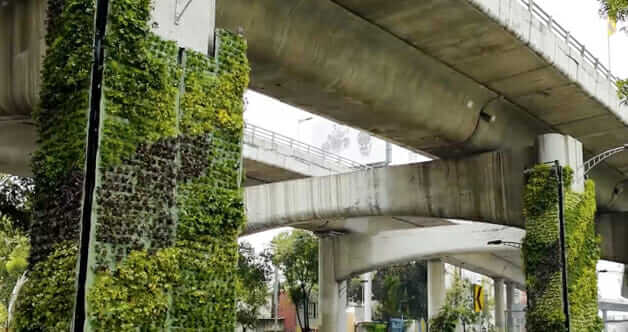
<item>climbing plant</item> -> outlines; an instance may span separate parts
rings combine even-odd
[[[69,329],[76,297],[78,242],[83,208],[87,114],[98,109],[90,103],[92,84],[102,86],[95,196],[91,213],[93,237],[87,250],[89,260],[87,283],[87,329],[97,331],[149,331],[178,330],[227,331],[233,328],[236,318],[236,271],[238,259],[237,237],[245,220],[241,189],[241,150],[243,94],[248,82],[249,65],[246,56],[246,43],[241,36],[218,29],[215,57],[184,49],[151,33],[151,0],[109,0],[104,46],[103,82],[91,75],[94,38],[95,0],[49,0],[47,52],[42,73],[41,106],[34,115],[41,139],[33,159],[35,191],[30,231],[32,238],[31,272],[19,300],[15,327],[20,331],[61,331]]]
[[[524,195],[524,215],[526,222],[526,234],[522,249],[528,298],[528,309],[526,313],[526,323],[528,331],[565,331],[565,318],[562,307],[562,288],[558,214],[558,197],[557,193],[558,181],[553,168],[549,165],[540,165],[535,167],[527,180]],[[585,185],[585,190],[582,194],[573,192],[567,185],[565,189],[565,217],[569,300],[572,331],[601,331],[603,327],[601,320],[598,316],[596,264],[600,257],[599,238],[595,233],[594,225],[595,209],[595,190],[593,182],[589,180]],[[573,172],[566,167],[564,174],[564,183],[572,184]]]

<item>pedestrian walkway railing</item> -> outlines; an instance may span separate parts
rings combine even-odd
[[[519,0],[520,3],[527,7],[530,14],[546,24],[549,30],[555,33],[559,37],[563,39],[568,45],[581,54],[582,57],[593,66],[595,70],[617,85],[618,78],[612,74],[610,70],[603,65],[598,58],[585,47],[585,45],[572,36],[570,32],[555,21],[553,17],[532,0]]]
[[[244,132],[244,143],[254,146],[269,146],[273,149],[285,151],[287,148],[295,156],[299,156],[300,159],[320,160],[326,163],[332,163],[344,168],[354,170],[365,169],[369,167],[362,164],[341,156],[289,137],[249,123],[245,123]]]

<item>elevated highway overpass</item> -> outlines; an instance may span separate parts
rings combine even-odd
[[[299,107],[370,132],[417,151],[426,152],[444,160],[415,167],[375,170],[247,188],[247,202],[253,231],[285,224],[312,228],[330,233],[349,231],[376,238],[386,226],[388,231],[446,224],[448,218],[462,218],[522,227],[520,196],[525,155],[508,154],[532,146],[537,135],[553,131],[574,136],[582,142],[587,156],[627,142],[626,111],[616,96],[613,76],[578,42],[534,4],[515,0],[454,0],[406,1],[311,0],[279,1],[217,0],[217,27],[243,30],[249,41],[252,71],[252,88]],[[0,171],[28,175],[29,153],[37,143],[30,115],[38,103],[39,73],[45,30],[43,0],[4,1],[0,13]],[[628,169],[628,156],[618,156],[592,174],[597,183],[598,208],[609,215],[599,224],[607,234],[620,235],[605,241],[604,256],[626,263],[621,234],[626,234],[626,221],[620,212],[628,211],[628,195],[623,189]],[[258,179],[258,183],[305,176],[293,170],[271,179]],[[333,246],[327,238],[322,249],[333,256]],[[394,196],[397,189],[408,189],[403,197]],[[298,198],[307,206],[290,205]],[[251,203],[258,204],[258,213],[252,213]],[[326,261],[323,269],[334,271]],[[263,193],[274,195],[261,200]],[[499,151],[488,155],[479,154],[488,151]],[[489,166],[485,174],[479,166]],[[325,294],[334,289],[322,287]]]
[[[451,0],[411,1],[303,0],[286,2],[279,0],[216,0],[216,27],[243,30],[248,40],[252,68],[251,87],[256,90],[307,110],[370,132],[414,150],[426,152],[441,158],[467,156],[475,153],[531,146],[537,135],[549,132],[568,134],[582,141],[587,155],[627,142],[626,112],[616,95],[613,76],[586,48],[536,5],[525,0]],[[16,174],[28,174],[29,154],[35,143],[35,131],[29,115],[38,102],[40,60],[43,53],[45,0],[12,1],[0,8],[0,171]],[[597,183],[598,208],[605,211],[628,211],[628,194],[623,189],[628,163],[628,156],[618,156],[592,174]]]
[[[520,228],[524,228],[523,207],[523,170],[533,162],[528,153],[510,151],[479,154],[471,157],[451,160],[438,160],[422,163],[372,169],[350,173],[275,183],[246,188],[245,199],[248,220],[245,233],[252,233],[274,228],[290,226],[304,228],[319,232],[359,233],[374,235],[383,231],[421,227],[430,227],[450,224],[449,219],[470,220]],[[623,213],[600,213],[597,218],[597,230],[602,236],[602,258],[628,264],[628,246],[625,240],[628,236],[628,224]]]
[[[250,123],[245,123],[243,139],[243,148],[244,168],[246,177],[245,186],[249,186],[317,176],[331,175],[350,172],[366,168],[366,166],[352,160],[278,133],[263,128]]]

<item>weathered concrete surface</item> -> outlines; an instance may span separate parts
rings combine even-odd
[[[374,235],[385,230],[432,226],[446,224],[446,219],[461,219],[524,228],[522,211],[523,170],[533,163],[527,153],[496,152],[482,154],[464,159],[452,160],[438,160],[429,162],[375,169],[331,176],[304,179],[250,187],[245,190],[245,201],[248,221],[245,233],[252,233],[279,227],[292,226],[319,231],[338,231]],[[628,229],[625,214],[620,213],[601,217],[598,221],[598,231],[602,236],[602,258],[628,264],[628,251],[625,240],[628,236]],[[425,224],[426,220],[419,217],[433,221],[433,225]]]
[[[521,192],[523,185],[523,171],[527,162],[524,154],[500,152],[483,154],[461,160],[439,160],[422,163],[374,169],[359,172],[291,181],[247,188],[245,194],[248,220],[247,231],[260,231],[265,229],[296,224],[304,221],[341,219],[370,216],[415,216],[482,221],[513,226],[523,227]]]
[[[584,143],[585,158],[592,153],[623,144],[628,137],[624,119],[626,107],[620,107],[610,82],[582,60],[582,56],[550,31],[535,17],[531,17],[516,0],[471,0],[385,1],[380,0],[292,1],[268,0],[252,3],[246,0],[217,0],[217,25],[243,29],[249,41],[249,54],[253,66],[252,87],[283,101],[372,132],[411,148],[429,152],[440,157],[464,155],[473,152],[533,145],[536,136],[549,132],[559,132],[572,135]],[[624,180],[624,166],[628,164],[628,155],[620,155],[610,161],[614,168],[598,169],[591,174],[598,184],[599,208],[603,210],[625,209],[613,194],[615,186]],[[494,122],[481,121],[480,109],[496,117]]]
[[[602,239],[601,249],[603,258],[612,261],[628,264],[628,213],[614,213],[610,214],[602,214],[597,217],[596,224],[597,231],[600,235]]]
[[[396,263],[404,263],[415,260],[427,260],[435,258],[451,259],[451,262],[468,269],[483,273],[489,276],[505,278],[521,285],[525,284],[520,259],[516,262],[510,262],[500,256],[501,251],[512,251],[518,253],[518,249],[502,246],[491,246],[486,243],[498,239],[506,241],[520,242],[525,234],[524,230],[508,227],[478,223],[456,225],[381,232],[375,235],[352,234],[334,238],[334,256],[336,280],[343,280],[353,275],[373,270]],[[481,258],[488,254],[486,259]]]
[[[3,158],[0,158],[0,173],[4,173],[23,176],[31,175],[30,158],[35,149],[35,144],[37,137],[35,125],[29,116],[18,116],[4,117],[0,116],[0,154]]]
[[[597,151],[614,144],[623,143],[617,133],[626,133],[624,117],[611,83],[582,59],[582,55],[570,48],[516,0],[443,0],[391,2],[374,0],[294,1],[267,0],[254,3],[244,0],[218,0],[217,25],[233,28],[243,27],[248,37],[253,68],[252,83],[254,88],[294,104],[395,140],[408,146],[437,154],[450,154],[452,145],[471,150],[518,146],[526,132],[551,127],[580,139],[588,150]],[[480,138],[482,130],[475,131],[479,112],[482,107],[498,118],[488,129],[493,135]],[[518,136],[512,127],[514,120],[525,121],[528,127]],[[541,120],[523,119],[530,115]],[[527,137],[531,145],[533,135]]]
[[[153,3],[153,12],[152,16],[153,26],[153,32],[167,40],[173,40],[177,41],[179,46],[192,49],[199,52],[208,54],[214,47],[215,15],[215,0],[193,1],[172,0],[164,1],[155,0]],[[175,18],[180,15],[180,20]],[[188,7],[184,8],[187,3]]]
[[[18,115],[28,116],[39,103],[40,71],[45,47],[45,32],[46,2],[41,0],[28,0],[16,1],[12,0],[0,5],[0,121],[7,116],[14,117]]]
[[[335,331],[342,332],[346,331],[347,282],[343,280],[335,278],[336,274],[336,263],[337,254],[335,241],[331,238],[321,238],[319,242],[319,287],[318,298],[320,317],[320,331]]]
[[[622,120],[625,108],[619,110],[608,81],[582,61],[580,54],[555,37],[535,18],[531,19],[516,0],[442,0],[390,2],[380,0],[294,1],[268,0],[252,2],[247,0],[217,0],[217,26],[235,29],[242,27],[249,41],[253,88],[290,103],[391,139],[413,149],[424,150],[440,157],[457,156],[482,151],[531,146],[538,134],[554,131],[570,134],[583,142],[586,151],[594,152],[628,141],[628,133]],[[12,1],[0,9],[2,26],[0,44],[0,115],[28,115],[37,102],[39,62],[43,35],[43,0]],[[613,168],[596,170],[592,175],[598,185],[599,208],[603,210],[627,210],[624,204],[628,199],[613,194],[615,187],[624,180],[624,165],[628,165],[628,156],[619,155],[611,161]],[[28,146],[17,139],[0,141],[0,162],[5,164],[0,171],[20,170],[28,165]],[[22,151],[22,158],[16,158],[15,151]]]

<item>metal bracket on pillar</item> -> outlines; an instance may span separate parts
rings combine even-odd
[[[623,145],[623,146],[608,150],[597,155],[593,157],[588,160],[583,164],[584,170],[584,175],[585,175],[596,166],[605,160],[618,153],[622,152],[628,148],[628,144]]]
[[[177,25],[181,24],[181,21],[182,17],[192,2],[194,0],[176,0],[175,7],[175,24]],[[182,3],[185,2],[185,4]]]

